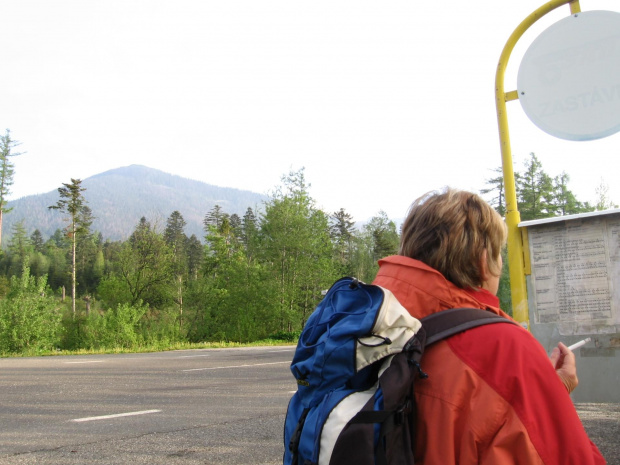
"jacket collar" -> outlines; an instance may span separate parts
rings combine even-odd
[[[379,261],[380,269],[373,283],[389,289],[404,307],[417,319],[439,311],[451,308],[470,307],[484,309],[503,316],[508,317],[499,307],[499,299],[489,292],[483,289],[461,289],[449,281],[438,271],[417,260],[402,256],[390,256]]]

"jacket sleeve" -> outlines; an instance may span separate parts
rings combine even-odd
[[[487,444],[479,450],[480,464],[537,464],[542,462],[546,465],[601,465],[606,463],[598,449],[589,439],[578,416],[568,392],[555,372],[544,349],[530,333],[515,325],[490,325],[472,330],[470,335],[464,333],[448,340],[449,345],[458,357],[481,377],[487,385],[503,399],[502,406],[498,411]]]

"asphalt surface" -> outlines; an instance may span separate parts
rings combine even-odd
[[[282,462],[282,426],[287,403],[296,386],[288,368],[294,351],[291,347],[185,351],[145,354],[0,359],[0,464],[196,464],[275,464]]]
[[[282,429],[287,403],[296,386],[288,369],[293,352],[293,347],[264,347],[260,348],[187,351],[141,354],[0,359],[0,464],[72,465],[77,464],[113,465],[204,464],[280,464],[282,455]],[[576,404],[586,430],[611,465],[620,465],[620,404]]]

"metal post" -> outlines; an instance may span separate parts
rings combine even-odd
[[[504,85],[504,77],[509,58],[517,42],[529,27],[542,17],[551,11],[565,4],[570,3],[571,14],[578,13],[580,9],[578,0],[553,0],[540,7],[528,16],[515,30],[509,38],[501,54],[497,68],[495,81],[496,105],[499,131],[506,204],[506,221],[508,233],[507,247],[513,312],[513,317],[529,330],[529,317],[525,276],[525,269],[522,237],[519,231],[520,214],[518,210],[517,198],[506,106],[507,101],[518,99],[517,91],[505,92]]]

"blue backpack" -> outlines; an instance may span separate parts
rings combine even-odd
[[[439,312],[420,321],[410,315],[389,290],[375,285],[369,285],[352,278],[342,278],[333,285],[308,320],[301,334],[291,366],[291,372],[297,381],[298,389],[289,402],[284,428],[284,465],[340,465],[349,463],[359,465],[414,464],[415,402],[413,391],[414,380],[428,377],[419,366],[425,346],[470,328],[484,324],[511,321],[487,311],[478,309],[455,309]]]

